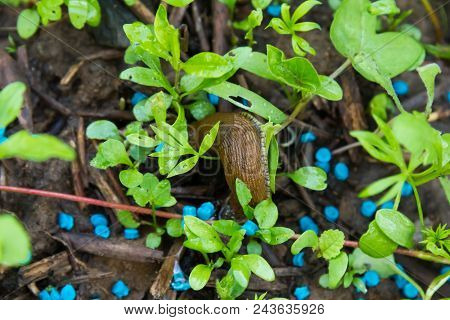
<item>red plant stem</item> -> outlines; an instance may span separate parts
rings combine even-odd
[[[26,194],[50,198],[53,198],[85,203],[97,206],[106,207],[115,209],[131,211],[139,214],[152,215],[152,211],[151,209],[135,206],[109,202],[91,198],[78,196],[73,195],[42,190],[1,185],[0,186],[0,191],[11,192],[15,193]],[[450,265],[450,260],[445,258],[421,251],[404,249],[397,249],[395,253],[438,263]],[[183,216],[179,214],[155,210],[155,215],[164,218],[174,218],[179,219]],[[345,240],[344,242],[344,246],[354,248],[359,248],[359,243],[355,241]],[[300,235],[294,235],[291,239],[296,240]]]
[[[77,202],[85,203],[97,206],[129,211],[134,212],[139,214],[152,215],[152,210],[148,208],[144,208],[136,206],[122,204],[118,203],[114,203],[86,197],[77,196],[69,194],[60,193],[42,190],[26,188],[8,186],[0,185],[0,191],[34,195],[43,197],[61,199],[70,201]],[[178,214],[155,210],[155,215],[159,217],[166,218],[181,218],[181,215]]]

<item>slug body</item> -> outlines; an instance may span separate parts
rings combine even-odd
[[[216,113],[194,123],[194,135],[197,142],[201,142],[203,138],[216,123],[220,121],[219,131],[212,149],[218,153],[222,164],[227,183],[231,191],[231,196],[230,200],[233,211],[237,214],[238,219],[243,218],[243,212],[237,197],[235,185],[236,178],[240,179],[247,185],[251,192],[252,196],[251,206],[255,206],[258,203],[270,197],[270,189],[267,156],[267,151],[265,147],[265,135],[261,128],[261,123],[251,115],[247,113]]]

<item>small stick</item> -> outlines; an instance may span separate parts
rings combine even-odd
[[[134,5],[130,6],[131,11],[143,22],[149,24],[153,24],[155,19],[155,16],[153,12],[148,8],[139,0],[137,0]]]
[[[187,8],[187,6],[183,7],[177,7],[173,8],[170,14],[169,18],[169,22],[176,27],[179,27],[185,15]]]
[[[32,85],[32,90],[41,98],[53,109],[57,111],[66,116],[72,115],[72,111],[61,103],[49,95],[42,92],[33,86]]]
[[[210,45],[206,37],[205,30],[203,26],[202,20],[198,6],[197,2],[193,2],[191,7],[193,16],[195,29],[198,35],[200,40],[200,44],[202,51],[210,51]]]

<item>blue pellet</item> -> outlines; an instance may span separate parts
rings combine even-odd
[[[380,282],[380,278],[377,272],[372,270],[368,270],[363,276],[362,279],[367,287],[369,288],[372,287],[376,287]]]
[[[376,203],[370,200],[367,200],[363,201],[360,207],[360,211],[361,215],[367,218],[371,218],[373,216],[377,209],[377,207]]]
[[[336,222],[338,219],[340,214],[339,210],[335,206],[329,205],[327,207],[326,205],[323,212],[326,219],[330,222]]]
[[[331,160],[332,156],[330,149],[326,147],[321,147],[316,151],[315,156],[316,160],[320,162],[328,162]]]
[[[406,284],[408,284],[408,281],[406,279],[399,275],[394,275],[393,278],[397,287],[400,289],[403,289]]]
[[[390,200],[386,202],[382,204],[381,204],[380,208],[383,209],[393,209],[394,207],[394,202]]]
[[[39,299],[42,300],[52,300],[48,291],[46,290],[42,290],[38,295]]]
[[[300,137],[300,142],[304,143],[308,143],[313,142],[317,139],[315,135],[312,131],[307,131],[309,132],[303,133]]]
[[[61,300],[61,296],[57,289],[53,287],[49,289],[50,300]]]
[[[148,98],[148,96],[141,92],[135,92],[131,99],[131,103],[134,107],[136,105],[143,100]]]
[[[304,265],[304,252],[301,252],[293,256],[293,258],[292,262],[294,266],[299,267],[303,267]]]
[[[6,141],[7,139],[7,137],[5,135],[6,128],[4,127],[0,127],[0,144]]]
[[[112,287],[111,291],[116,297],[120,299],[125,297],[128,296],[130,291],[128,287],[122,280],[118,280]]]
[[[315,166],[320,168],[326,172],[327,173],[329,173],[330,169],[330,163],[328,162],[324,162],[316,161],[315,164]]]
[[[215,208],[213,204],[214,203],[208,202],[204,202],[206,203],[202,203],[200,207],[197,210],[197,216],[202,220],[207,220],[211,219],[215,212]]]
[[[405,182],[402,187],[401,194],[404,197],[408,197],[412,195],[413,193],[413,189],[410,183],[406,182]]]
[[[176,291],[185,291],[189,289],[190,289],[190,287],[189,283],[184,274],[177,260],[175,262],[173,270],[173,276],[171,284],[172,289]]]
[[[125,239],[130,240],[138,239],[140,235],[139,231],[138,229],[130,228],[126,228],[125,230],[124,228],[123,234]]]
[[[208,93],[208,99],[211,104],[215,106],[217,106],[219,103],[220,98],[217,95]]]
[[[256,231],[260,230],[259,229],[259,228],[253,221],[249,220],[247,220],[241,227],[241,229],[245,230],[247,232],[245,233],[247,236],[251,236],[255,235]]]
[[[304,232],[308,230],[311,230],[315,232],[317,234],[319,233],[319,229],[318,226],[311,217],[307,216],[305,216],[299,219],[299,221],[300,230],[303,232]]]
[[[95,227],[102,225],[107,226],[108,224],[108,220],[105,215],[100,213],[96,213],[96,214],[91,215],[90,220],[91,224]]]
[[[197,216],[197,210],[194,206],[186,205],[183,207],[182,214],[184,216]]]
[[[266,9],[268,14],[273,17],[279,17],[281,13],[281,8],[280,4],[276,3],[272,3]]]
[[[66,284],[60,291],[61,299],[64,300],[75,300],[76,298],[76,291],[72,284]]]
[[[242,104],[247,107],[249,106],[249,101],[245,99],[242,99]]]
[[[309,287],[305,285],[306,286],[297,287],[294,292],[294,294],[297,300],[306,300],[310,295],[310,291]]]
[[[335,165],[334,170],[334,174],[337,180],[344,181],[348,179],[349,175],[349,169],[347,165],[346,164],[342,162],[339,162]]]
[[[96,227],[95,226],[94,233],[95,235],[102,238],[107,239],[110,237],[110,230],[108,226],[100,225]]]
[[[171,288],[176,291],[186,291],[190,289],[191,288],[189,282],[185,280],[185,281],[172,282],[171,284]]]
[[[450,272],[450,266],[445,266],[440,269],[440,274],[444,274],[448,272],[449,270]],[[450,277],[447,281],[447,283],[450,283]]]
[[[165,144],[163,143],[165,142],[163,142],[159,143],[155,148],[154,151],[157,152],[161,152],[163,149]]]
[[[450,91],[448,91],[447,94],[447,100],[450,104]]]
[[[62,212],[61,211],[58,215],[58,224],[61,229],[69,231],[74,227],[74,219],[72,215]]]
[[[402,96],[408,94],[409,91],[409,87],[408,83],[402,80],[397,80],[392,82],[395,92],[398,96]]]
[[[405,297],[409,299],[413,299],[417,297],[419,293],[417,289],[410,283],[408,283],[403,287],[402,292]]]

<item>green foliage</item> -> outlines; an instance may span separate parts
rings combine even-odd
[[[261,8],[256,9],[258,10],[253,10],[246,19],[242,20],[243,21],[235,22],[233,23],[233,27],[236,29],[242,30],[246,32],[245,37],[245,39],[249,41],[249,46],[251,46],[257,42],[254,41],[253,34],[253,29],[261,25],[263,17],[263,14]]]
[[[330,260],[337,257],[339,255],[340,251],[343,247],[345,238],[342,232],[338,230],[325,230],[319,238],[318,247],[319,251],[318,256],[320,256],[327,260]]]
[[[438,225],[435,231],[432,227],[428,228],[424,228],[422,231],[424,238],[424,240],[420,243],[424,244],[425,248],[429,251],[434,254],[445,258],[450,259],[450,229],[448,229],[446,224],[442,225]]]
[[[34,35],[37,30],[39,26],[40,21],[40,17],[36,9],[26,9],[21,11],[18,17],[17,24],[17,31],[20,37],[24,39],[27,39]]]
[[[304,56],[308,53],[315,56],[316,52],[305,39],[297,35],[297,32],[307,32],[316,29],[320,29],[320,27],[317,23],[311,22],[297,22],[316,5],[321,4],[319,1],[311,0],[307,0],[300,4],[291,16],[290,11],[290,6],[283,3],[281,7],[281,18],[272,18],[268,26],[274,29],[278,33],[282,35],[290,35],[291,39],[292,47],[295,53],[300,56]]]
[[[388,117],[388,111],[392,111],[394,107],[394,105],[392,101],[386,93],[380,93],[373,97],[369,103],[370,113],[384,121],[387,121]]]
[[[20,221],[14,215],[2,213],[0,216],[0,266],[14,267],[23,265],[28,263],[28,261],[31,255],[31,243],[30,238],[26,230]]]
[[[326,181],[327,177],[326,173],[321,169],[317,167],[302,167],[291,173],[287,173],[286,175],[299,185],[312,190],[321,191],[326,189],[327,187]]]
[[[172,6],[178,7],[182,7],[186,6],[194,1],[195,0],[162,0]]]
[[[118,210],[117,217],[118,221],[126,228],[130,228],[133,229],[137,228],[142,224],[138,221],[137,221],[131,212],[124,210],[120,210],[119,212]]]

